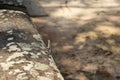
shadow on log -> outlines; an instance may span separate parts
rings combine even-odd
[[[45,45],[41,37],[41,36],[34,27],[33,23],[31,21],[28,16],[24,13],[19,11],[7,10],[0,10],[0,80],[64,80],[57,67],[55,64],[53,59],[50,53],[49,47]]]

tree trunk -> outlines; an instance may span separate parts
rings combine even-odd
[[[19,11],[7,10],[0,10],[0,80],[64,80],[57,67],[56,66],[52,57],[50,54],[50,47],[45,45],[41,37],[41,36],[35,28],[34,24],[32,23],[29,17],[24,13]]]

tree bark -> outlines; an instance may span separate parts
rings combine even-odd
[[[45,45],[41,37],[41,36],[35,28],[34,24],[32,22],[29,17],[24,13],[19,11],[7,10],[0,10],[0,80],[64,80],[57,67],[50,53],[50,47]]]

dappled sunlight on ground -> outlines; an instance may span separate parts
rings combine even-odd
[[[77,35],[75,39],[75,44],[77,44],[81,42],[83,42],[84,43],[87,39],[88,38],[92,40],[94,40],[98,38],[98,37],[97,33],[96,33],[92,31],[88,32],[82,33],[77,34]]]
[[[100,25],[96,27],[95,30],[96,31],[97,31],[103,34],[104,37],[109,37],[115,34],[118,35],[120,35],[119,31],[120,33],[120,28],[114,27],[113,26],[115,25],[110,26],[106,25]]]
[[[119,5],[118,3],[114,2],[116,0],[111,0],[113,4],[111,4],[101,3],[104,5],[98,5],[98,7],[91,8],[84,8],[86,7],[80,8],[70,8],[64,7],[53,12],[54,14],[48,17],[34,18],[32,19],[33,21],[37,26],[38,31],[43,35],[43,38],[46,42],[49,38],[51,40],[53,53],[52,53],[57,64],[59,68],[65,77],[66,80],[71,80],[69,79],[76,80],[83,80],[82,79],[81,75],[87,79],[83,79],[84,80],[88,80],[86,77],[87,72],[90,72],[89,76],[90,75],[95,73],[99,66],[104,66],[107,68],[107,72],[113,75],[114,76],[120,76],[120,31],[120,11],[117,6],[115,9],[114,7]],[[114,5],[113,8],[107,8],[111,5]],[[89,2],[85,4],[91,4],[94,2]],[[68,4],[72,6],[72,3],[71,2]],[[103,6],[103,8],[98,8],[101,6]],[[97,4],[94,5],[90,7],[92,7],[97,5]],[[110,0],[105,0],[106,2]],[[87,0],[82,0],[85,1]],[[104,6],[106,5],[107,7]]]

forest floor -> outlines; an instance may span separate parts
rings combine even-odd
[[[75,17],[74,15],[69,15],[66,17],[63,16],[61,17],[47,16],[49,17],[36,17],[32,18],[33,21],[37,27],[36,27],[42,36],[47,44],[47,40],[51,40],[52,50],[52,54],[58,67],[66,80],[94,80],[94,78],[97,80],[113,80],[114,76],[115,77],[119,80],[120,80],[120,11],[119,7],[117,8],[111,8],[107,7],[109,8],[81,8],[81,13]],[[71,12],[67,13],[70,14],[73,12],[69,13]],[[97,79],[97,77],[101,78]],[[69,9],[64,9],[67,10]],[[108,78],[110,77],[111,79]]]

